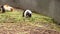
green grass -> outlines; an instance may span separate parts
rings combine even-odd
[[[0,22],[2,23],[3,21],[3,24],[6,20],[6,22],[11,21],[9,22],[13,21],[14,23],[17,22],[26,21],[33,22],[38,21],[45,22],[49,23],[47,22],[52,22],[51,19],[53,19],[45,16],[44,16],[37,14],[33,13],[31,18],[26,18],[22,17],[22,12],[24,11],[21,10],[19,11],[10,12],[2,13],[0,15]]]
[[[45,16],[44,16],[40,14],[33,13],[31,18],[28,18],[22,17],[23,10],[16,10],[13,12],[9,12],[1,13],[0,16],[0,23],[23,23],[29,25],[30,24],[31,25],[41,27],[39,26],[46,27],[48,29],[54,29],[58,31],[60,31],[60,27],[55,24],[52,19],[52,18]]]

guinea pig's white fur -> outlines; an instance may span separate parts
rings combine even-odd
[[[12,7],[8,5],[5,5],[3,6],[5,10],[12,11],[13,11],[13,7]]]

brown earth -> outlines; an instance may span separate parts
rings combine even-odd
[[[49,30],[43,27],[33,26],[28,24],[28,25],[20,23],[0,23],[0,34],[60,34],[60,32],[53,30]]]

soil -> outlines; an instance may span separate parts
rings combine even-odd
[[[19,23],[0,23],[0,34],[60,34],[60,32],[53,30],[49,30],[45,28],[36,26],[27,25]]]

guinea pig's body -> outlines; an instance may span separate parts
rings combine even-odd
[[[23,13],[23,17],[31,17],[32,16],[32,12],[29,10],[25,10]]]
[[[2,12],[9,11],[13,11],[14,9],[14,8],[8,5],[3,5],[2,4],[1,9]]]

